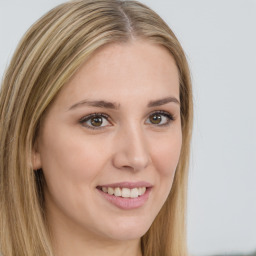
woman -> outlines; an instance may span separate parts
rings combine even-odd
[[[1,128],[0,170],[1,198],[0,229],[1,251],[3,255],[58,255],[141,255],[145,256],[160,255],[187,255],[185,222],[187,177],[192,120],[192,98],[189,71],[184,53],[174,34],[158,15],[147,7],[135,1],[103,0],[79,0],[65,3],[53,9],[32,26],[21,41],[7,71],[2,85],[0,98]]]

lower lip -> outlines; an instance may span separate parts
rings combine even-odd
[[[134,209],[141,207],[145,204],[148,199],[151,188],[147,188],[145,193],[142,195],[136,198],[127,198],[119,197],[106,193],[99,189],[98,190],[103,197],[111,203],[121,209],[127,210]]]

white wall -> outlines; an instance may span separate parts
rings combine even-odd
[[[167,22],[179,38],[188,56],[193,76],[195,111],[195,120],[190,177],[188,223],[189,247],[193,255],[204,255],[223,252],[232,252],[236,251],[245,252],[256,249],[256,113],[256,0],[217,0],[213,1],[199,0],[190,1],[180,0],[143,0],[147,4],[159,13]],[[18,41],[28,27],[40,16],[55,5],[65,1],[57,0],[0,0],[0,73],[1,77]]]

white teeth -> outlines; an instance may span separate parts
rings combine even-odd
[[[123,188],[122,191],[122,197],[126,198],[130,197],[131,191],[131,190],[127,188]]]
[[[114,189],[110,187],[108,187],[108,194],[113,195],[114,193]]]
[[[134,189],[131,189],[130,197],[135,198],[137,198],[139,195],[138,189],[136,188],[132,188]]]
[[[119,197],[122,196],[122,192],[120,188],[118,186],[116,189],[115,187],[114,194],[114,195]]]
[[[136,198],[142,195],[146,192],[146,187],[132,188],[133,189],[126,188],[122,188],[116,187],[118,188],[106,187],[102,187],[102,191],[111,195],[118,196],[116,197],[131,198]]]

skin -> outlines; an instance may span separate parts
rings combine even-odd
[[[102,47],[86,62],[82,66],[69,82],[64,86],[47,112],[41,127],[34,152],[34,169],[42,168],[46,179],[45,195],[46,201],[47,216],[53,239],[54,248],[57,256],[114,255],[141,255],[140,244],[140,239],[149,228],[165,201],[171,189],[176,167],[178,163],[182,141],[179,98],[179,75],[174,59],[164,47],[152,44],[148,42],[136,40],[125,44],[112,44]],[[148,200],[139,208],[126,210],[118,208],[103,197],[96,187],[100,185],[127,181],[132,182],[145,181],[153,185]],[[93,130],[92,118],[81,123],[81,119],[93,113],[104,113],[109,119],[102,118],[103,122]],[[82,104],[85,100],[89,101],[102,100],[114,103],[118,109]],[[152,113],[163,110],[173,116],[174,121],[159,113],[155,115],[162,121],[156,124],[152,122]],[[148,107],[149,102],[170,97],[177,100],[164,102],[158,106]]]

